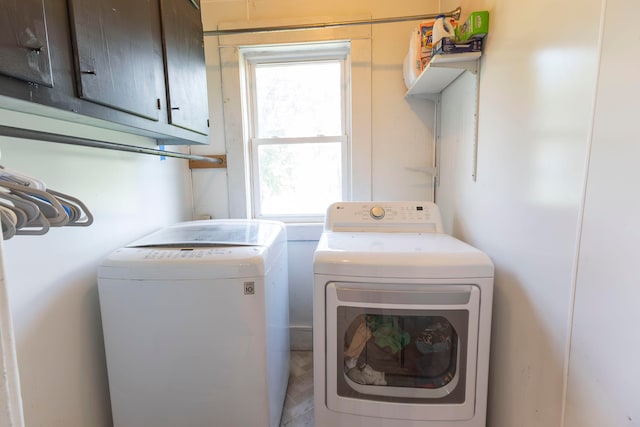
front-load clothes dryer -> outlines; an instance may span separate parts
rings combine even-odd
[[[314,406],[316,426],[419,427],[485,427],[494,266],[488,256],[479,250],[443,232],[438,206],[429,202],[342,202],[328,208],[324,231],[314,255]]]
[[[289,374],[288,299],[286,236],[283,224],[269,221],[235,220],[210,220],[181,223],[163,229],[112,253],[99,267],[98,284],[114,427],[274,427],[279,425]]]

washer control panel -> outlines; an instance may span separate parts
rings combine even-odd
[[[371,231],[422,232],[442,232],[441,216],[438,208],[433,202],[421,202],[341,202],[332,204],[328,209],[325,224],[325,230],[336,231],[358,231],[362,232]]]

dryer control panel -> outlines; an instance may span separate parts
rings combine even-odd
[[[439,208],[432,202],[410,201],[406,202],[340,202],[332,204],[328,209],[325,224],[325,230],[337,232],[431,232],[442,233],[443,230]]]

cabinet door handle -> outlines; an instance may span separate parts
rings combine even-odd
[[[180,110],[180,107],[171,107],[171,110]]]
[[[96,71],[88,70],[81,70],[81,74],[83,74],[96,75]]]

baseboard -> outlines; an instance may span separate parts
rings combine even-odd
[[[310,351],[313,347],[313,337],[312,328],[307,326],[290,326],[290,346],[291,350],[306,350]]]

